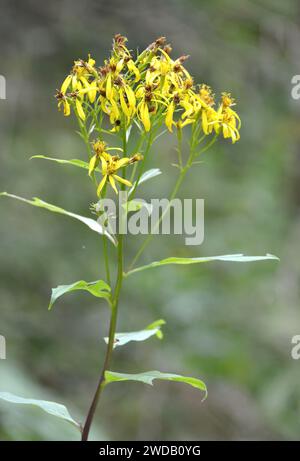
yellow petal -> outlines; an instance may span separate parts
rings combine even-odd
[[[64,106],[64,116],[69,116],[70,114],[70,105],[67,100],[64,100],[63,104]]]
[[[145,90],[143,86],[139,86],[137,89],[135,94],[138,99],[142,98],[145,92]]]
[[[208,134],[208,127],[207,114],[205,110],[202,110],[202,124],[203,132],[206,134]]]
[[[77,76],[74,74],[72,77],[72,90],[75,91],[76,91],[77,85]]]
[[[119,73],[120,73],[124,65],[124,59],[122,59],[117,63],[116,68],[116,72]]]
[[[124,113],[127,117],[130,117],[130,113],[124,98],[123,92],[124,91],[120,90],[120,99],[121,107]]]
[[[76,107],[78,114],[79,117],[84,121],[85,121],[85,114],[83,110],[81,102],[80,103],[79,99],[76,99]]]
[[[141,119],[144,126],[146,132],[150,131],[151,125],[149,113],[148,107],[146,103],[144,102],[142,102],[140,112]]]
[[[88,96],[91,103],[93,103],[94,102],[96,98],[97,90],[95,89],[90,89],[89,93],[88,91]]]
[[[195,122],[195,119],[194,119],[187,118],[183,121],[180,120],[178,123],[180,128],[182,128],[186,126]]]
[[[101,156],[100,158],[102,167],[102,174],[105,175],[107,174],[107,162],[105,158],[103,157],[105,156]],[[109,155],[108,153],[107,155]]]
[[[102,190],[107,180],[107,175],[103,176],[103,177],[97,189],[97,195],[100,196]]]
[[[239,116],[235,111],[230,108],[228,108],[229,112],[238,120],[238,127],[240,130],[241,126],[241,120]]]
[[[91,159],[89,163],[89,177],[95,169],[97,164],[97,161],[98,159],[96,155],[94,155]]]
[[[138,82],[140,79],[140,73],[138,69],[135,65],[132,59],[127,62],[127,66],[130,71],[134,73],[135,77],[135,82]]]
[[[175,108],[173,100],[169,105],[167,111],[166,117],[165,119],[165,123],[169,131],[172,132],[173,118],[174,110]]]
[[[88,91],[86,90],[87,89],[83,90],[83,86],[81,82],[78,79],[76,87],[76,91],[78,92],[78,96],[82,101],[84,97],[84,95],[83,91]]]
[[[65,79],[61,86],[61,93],[65,94],[70,84],[72,77],[71,75],[68,75]]]
[[[81,90],[81,93],[88,93],[88,96],[91,103],[92,103],[95,101],[97,89],[95,83],[89,83],[87,79],[83,76],[80,79],[83,84],[85,88],[85,90]]]
[[[189,101],[181,101],[180,104],[185,110],[186,111],[182,114],[182,118],[190,117],[194,110],[194,109],[193,105],[188,102]]]
[[[109,102],[111,102],[111,114],[113,122],[118,119],[119,119],[120,115],[120,113],[117,105],[115,101],[113,99]]]
[[[113,175],[114,179],[115,179],[119,182],[129,187],[132,187],[132,183],[130,181],[123,178],[115,174]]]
[[[89,53],[88,58],[89,58],[88,61],[88,65],[92,66],[93,68],[96,62],[93,58],[92,59]]]
[[[116,162],[116,169],[119,169],[127,165],[130,161],[130,159],[126,157],[125,157],[123,158],[122,158]]]
[[[81,76],[80,79],[84,86],[88,89],[90,88],[90,85],[86,78],[83,76]]]
[[[108,74],[107,78],[106,87],[106,95],[107,99],[111,99],[112,95],[112,85],[111,74]]]
[[[133,90],[128,86],[127,87],[126,85],[125,90],[127,97],[129,105],[129,106],[133,111],[135,110],[136,100]]]
[[[109,175],[109,181],[112,187],[116,193],[117,195],[118,193],[118,191],[116,186],[115,181],[112,175]]]

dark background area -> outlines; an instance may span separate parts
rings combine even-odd
[[[74,131],[76,122],[58,113],[53,95],[72,65],[73,60],[91,53],[100,65],[108,53],[113,35],[118,32],[127,36],[132,49],[144,47],[162,34],[172,43],[174,55],[191,54],[187,66],[197,81],[211,84],[217,93],[230,90],[238,101],[237,109],[242,119],[241,141],[233,146],[225,142],[220,143],[203,158],[204,162],[192,171],[179,196],[205,199],[205,242],[199,247],[186,247],[181,237],[158,237],[145,253],[143,262],[169,256],[201,256],[244,252],[248,254],[276,253],[282,260],[243,265],[215,263],[199,266],[165,267],[129,278],[124,287],[120,310],[119,331],[139,330],[160,317],[166,320],[165,339],[130,344],[115,353],[113,370],[129,373],[155,369],[202,378],[208,384],[209,396],[204,404],[197,389],[173,383],[157,382],[153,388],[137,383],[115,384],[108,388],[97,414],[93,437],[99,439],[298,439],[300,429],[300,363],[291,359],[291,336],[300,333],[299,301],[300,255],[299,240],[300,102],[291,98],[291,77],[300,73],[300,6],[298,0],[235,0],[95,1],[1,1],[0,72],[7,80],[7,99],[0,101],[0,144],[1,150],[0,189],[27,197],[35,196],[86,216],[90,202],[94,199],[91,185],[77,169],[29,159],[34,153],[67,158],[85,158],[84,146]],[[103,268],[101,240],[82,225],[64,217],[2,199],[0,203],[0,333],[7,339],[7,360],[0,360],[0,388],[27,397],[55,400],[66,404],[73,415],[83,419],[93,393],[104,352],[108,315],[106,306],[87,294],[71,294],[60,300],[50,314],[47,309],[51,287],[82,279],[96,280]],[[79,438],[74,429],[39,411],[0,402],[0,440],[61,440]],[[153,149],[150,166],[162,168],[163,175],[153,180],[143,189],[146,196],[167,196],[177,172],[170,164],[175,160],[174,139],[167,137]],[[130,238],[126,254],[133,254],[140,239]]]

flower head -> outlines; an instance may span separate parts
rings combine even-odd
[[[93,145],[94,154],[91,158],[89,164],[89,176],[97,169],[101,172],[103,177],[98,186],[97,191],[98,196],[100,195],[103,189],[108,181],[116,193],[118,193],[116,186],[116,181],[130,187],[132,186],[131,182],[120,176],[116,174],[118,170],[143,159],[142,155],[137,153],[131,157],[121,157],[121,158],[117,155],[112,155],[107,152],[109,150],[117,150],[117,148],[109,148],[106,143],[98,139]]]
[[[131,187],[133,183],[115,173],[119,170],[123,168],[140,160],[143,158],[139,153],[130,158],[126,157],[121,158],[117,155],[113,156],[105,152],[100,155],[101,167],[101,171],[103,176],[101,180],[97,189],[97,194],[99,197],[103,189],[107,182],[109,182],[114,191],[118,194],[118,190],[116,186],[116,181],[129,187]]]
[[[213,132],[217,134],[222,133],[225,138],[231,138],[234,143],[239,139],[240,120],[237,114],[232,108],[234,101],[229,93],[222,93],[220,105],[215,109],[216,99],[212,89],[206,84],[196,85],[193,78],[185,66],[188,56],[183,55],[175,59],[171,57],[172,48],[166,41],[166,37],[159,37],[143,51],[134,56],[127,46],[127,38],[117,33],[113,40],[112,52],[101,67],[96,67],[96,61],[89,55],[86,61],[79,59],[75,61],[71,71],[64,80],[57,96],[59,108],[63,107],[65,115],[69,115],[72,108],[79,119],[86,124],[89,120],[101,117],[101,124],[103,118],[107,117],[112,127],[111,131],[116,132],[134,125],[138,126],[141,131],[148,132],[155,126],[160,126],[163,122],[171,133],[174,127],[182,128],[188,125],[200,122],[204,134],[209,135]]]

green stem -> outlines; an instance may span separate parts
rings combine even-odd
[[[114,343],[116,330],[119,300],[121,290],[123,281],[123,234],[119,232],[118,239],[118,263],[117,278],[113,296],[111,300],[111,314],[108,339],[104,363],[100,375],[97,387],[82,430],[82,441],[87,441],[88,439],[90,430],[95,414],[102,392],[105,386],[105,372],[109,369],[112,357]],[[124,126],[123,135],[123,149],[124,155],[126,155],[127,149],[126,131]],[[107,259],[106,266],[106,270],[108,270],[108,259]],[[105,257],[107,258],[107,251],[105,251]],[[123,171],[123,177],[125,177],[125,171]],[[124,190],[124,186],[122,183],[122,187]],[[107,272],[108,276],[109,272]]]
[[[119,298],[123,280],[123,234],[119,235],[118,248],[118,272],[115,290],[112,302],[111,311],[110,325],[109,330],[109,336],[104,363],[101,371],[100,376],[94,397],[89,410],[87,416],[82,432],[82,441],[87,441],[88,439],[90,430],[99,401],[103,390],[105,386],[105,373],[109,368],[112,356],[114,341],[116,330],[119,299]]]
[[[186,165],[181,171],[176,182],[173,190],[170,196],[168,205],[164,211],[161,216],[157,221],[154,227],[154,231],[157,229],[161,222],[164,217],[169,210],[170,206],[170,202],[175,198],[182,183],[186,175],[186,174],[190,167]],[[143,243],[133,259],[129,267],[128,271],[130,271],[139,259],[142,254],[148,245],[151,241],[153,237],[153,234],[150,234]]]
[[[106,277],[108,285],[111,285],[110,271],[109,264],[108,252],[107,243],[107,238],[104,234],[102,238],[103,242],[103,250],[105,266],[106,273]]]

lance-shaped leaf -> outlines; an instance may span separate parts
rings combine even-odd
[[[196,257],[192,258],[172,257],[167,258],[160,261],[156,261],[146,265],[138,267],[126,273],[125,276],[131,275],[131,274],[145,270],[166,265],[182,265],[204,263],[214,261],[237,262],[250,262],[268,260],[279,260],[279,258],[271,254],[267,254],[264,256],[246,256],[242,254],[234,254],[230,255],[224,255],[208,257]]]
[[[117,373],[110,371],[105,371],[105,385],[113,382],[128,381],[137,381],[142,382],[146,384],[153,385],[153,380],[157,379],[162,380],[172,381],[185,383],[190,385],[206,393],[203,400],[207,397],[207,390],[206,386],[204,382],[196,378],[190,377],[185,377],[180,375],[167,373],[163,373],[158,371],[150,371],[142,373],[134,374]]]
[[[51,299],[49,305],[49,311],[57,299],[67,293],[78,290],[86,291],[90,293],[96,297],[102,298],[109,299],[110,295],[110,287],[105,282],[101,280],[93,282],[86,282],[82,280],[69,285],[61,285],[57,287],[52,289]]]
[[[31,399],[27,398],[23,398],[7,392],[0,392],[0,399],[15,404],[32,405],[40,408],[47,413],[57,417],[66,421],[70,423],[80,430],[80,424],[73,419],[65,406],[61,404],[55,402],[42,400]]]
[[[154,169],[150,169],[142,174],[138,182],[138,186],[139,185],[149,180],[150,179],[162,174],[161,170],[157,168],[152,168]],[[137,187],[136,182],[135,182],[130,190],[129,189],[128,196],[130,196],[136,188]]]
[[[30,158],[31,159],[43,159],[55,162],[61,164],[67,164],[82,168],[88,170],[89,168],[89,164],[86,162],[79,159],[71,159],[69,160],[57,158],[48,157],[43,155],[35,155]]]
[[[93,219],[76,214],[65,210],[59,207],[48,203],[40,199],[35,197],[31,200],[5,192],[1,192],[0,196],[5,196],[16,199],[31,205],[49,210],[49,211],[61,214],[66,215],[80,221],[86,225],[92,230],[99,234],[104,235],[116,246],[116,241],[114,237],[99,223]]]
[[[161,340],[163,336],[161,330],[161,326],[167,323],[161,319],[149,325],[143,330],[130,332],[116,333],[115,336],[114,347],[122,346],[132,341],[144,341],[148,339],[153,336],[157,336]],[[106,336],[103,340],[108,344],[108,339]]]

